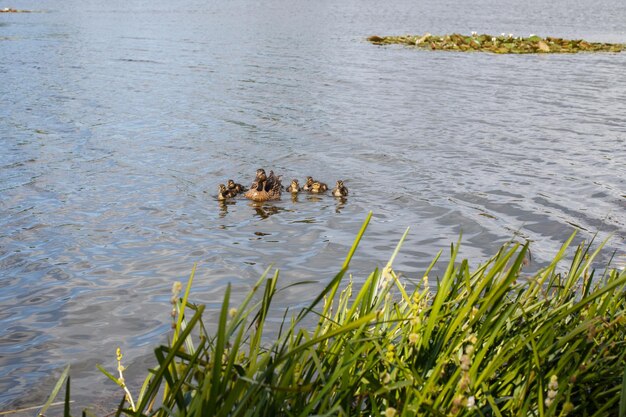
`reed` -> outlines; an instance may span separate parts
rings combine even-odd
[[[392,264],[406,235],[401,240],[386,266],[371,273],[359,288],[346,276],[350,262],[370,219],[370,213],[339,272],[306,308],[291,316],[286,315],[272,342],[263,337],[280,274],[266,271],[240,305],[231,305],[230,286],[226,289],[215,332],[209,333],[202,318],[204,307],[188,301],[191,279],[183,296],[174,296],[175,319],[172,343],[155,348],[156,367],[150,370],[140,394],[132,401],[125,390],[117,413],[133,416],[309,416],[313,415],[432,416],[626,416],[626,272],[607,268],[601,275],[591,269],[598,252],[583,244],[571,252],[572,236],[562,247],[548,266],[530,276],[523,271],[528,249],[527,245],[507,244],[485,263],[472,270],[467,260],[457,260],[459,245],[451,245],[447,268],[434,286],[429,274],[442,253],[438,254],[420,281],[409,286],[393,271]],[[560,267],[568,255],[571,260],[566,268]]]

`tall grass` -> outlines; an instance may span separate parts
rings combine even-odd
[[[599,275],[590,268],[598,252],[583,244],[570,253],[571,237],[562,247],[549,265],[531,276],[523,271],[528,247],[516,244],[506,245],[484,264],[471,271],[468,260],[457,260],[459,245],[452,245],[446,271],[431,288],[429,274],[440,253],[417,284],[408,289],[391,268],[404,236],[385,267],[373,271],[358,289],[345,277],[352,257],[369,221],[369,215],[339,272],[307,307],[283,320],[275,340],[268,343],[263,337],[266,320],[278,287],[279,274],[264,274],[241,304],[231,305],[230,286],[226,289],[215,333],[209,334],[202,320],[204,307],[188,301],[191,279],[183,297],[173,299],[177,315],[172,343],[154,349],[158,366],[151,370],[139,397],[132,404],[127,394],[117,412],[133,416],[185,415],[190,416],[412,416],[417,415],[440,416],[626,416],[626,272],[613,269]],[[559,266],[568,255],[572,260],[567,268]]]

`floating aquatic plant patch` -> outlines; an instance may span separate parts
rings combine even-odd
[[[486,34],[478,34],[474,32],[470,35],[456,34],[457,33],[442,36],[427,34],[421,35],[387,36],[369,36],[368,41],[376,45],[399,44],[413,46],[424,49],[456,51],[475,51],[490,52],[499,54],[558,53],[599,52],[620,52],[625,48],[624,44],[590,42],[583,40],[574,40],[552,37],[543,38],[535,35],[527,37],[516,37],[511,34],[497,36]]]

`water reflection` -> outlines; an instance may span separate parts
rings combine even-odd
[[[320,202],[324,200],[324,196],[317,194],[309,194],[307,197],[307,201],[312,202]]]
[[[266,219],[273,215],[285,210],[285,208],[280,207],[270,204],[261,203],[257,202],[250,202],[249,204],[254,210],[257,216],[263,218],[261,219]]]
[[[340,197],[335,197],[336,203],[335,212],[339,214],[344,208],[347,202],[347,197],[342,196]]]
[[[218,201],[219,209],[219,216],[220,218],[224,218],[228,213],[228,208],[229,206],[233,206],[237,203],[235,201],[227,200],[216,200]]]

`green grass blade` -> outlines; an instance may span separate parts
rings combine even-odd
[[[64,369],[62,373],[57,381],[46,402],[42,407],[38,413],[38,415],[44,415],[47,410],[53,402],[65,382],[65,379],[69,376],[70,365],[68,364]]]
[[[230,282],[227,286],[222,304],[218,326],[217,337],[214,348],[213,367],[211,377],[211,384],[207,409],[210,410],[216,410],[217,398],[222,388],[220,383],[222,374],[222,360],[227,341],[226,336],[226,326],[228,314],[231,287]]]
[[[449,289],[452,284],[454,273],[454,263],[458,253],[459,248],[459,244],[452,246],[451,257],[446,270],[439,286],[430,310],[430,314],[424,330],[424,335],[422,339],[423,348],[427,349],[428,345],[431,341],[431,336],[439,319],[439,313],[443,305],[444,301],[449,295]]]
[[[143,399],[148,386],[153,380],[153,372],[155,372],[151,370],[148,376],[145,378],[143,383],[141,387],[139,395],[137,399],[137,403],[141,403],[142,399]]]
[[[363,235],[368,226],[372,216],[372,211],[370,211],[366,217],[365,221],[363,223],[347,256],[341,269],[347,269],[354,254]]]
[[[328,299],[333,301],[339,283],[345,274],[349,266],[351,260],[367,228],[372,216],[372,212],[370,211],[360,229],[345,259],[341,270],[320,293],[309,306],[301,311],[296,321],[298,322],[322,300],[329,294]],[[331,304],[330,302],[325,308],[322,314],[322,316],[326,317]]]
[[[70,392],[70,380],[71,378],[68,374],[66,385],[65,393],[64,410],[64,417],[71,417],[70,414],[70,402],[71,404],[70,397],[71,399]]]
[[[197,308],[195,313],[189,322],[187,327],[184,328],[178,340],[172,346],[170,351],[155,373],[153,381],[149,384],[145,394],[141,401],[137,406],[137,411],[133,414],[136,416],[141,416],[148,403],[157,392],[164,377],[165,370],[164,368],[173,364],[176,354],[183,344],[185,339],[191,332],[195,325],[200,319],[204,311],[205,307],[202,305]]]
[[[124,385],[118,380],[118,378],[113,375],[106,370],[102,365],[98,364],[96,366],[98,370],[99,370],[106,376],[114,382],[119,386],[123,388]]]
[[[385,268],[391,268],[393,263],[401,248],[409,232],[410,228],[407,228],[399,241],[396,246]]]
[[[370,322],[376,318],[377,314],[375,313],[371,313],[367,315],[343,325],[344,326],[339,327],[300,345],[292,349],[285,355],[277,359],[275,363],[279,363],[285,360],[289,357],[299,354],[310,347],[321,342],[357,328]]]
[[[185,293],[182,299],[180,307],[176,325],[173,338],[173,343],[175,343],[181,330],[181,328],[188,299],[188,298],[193,281],[195,274],[197,263],[194,263],[186,288]]]

